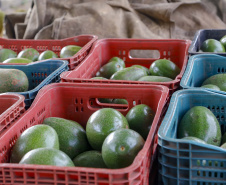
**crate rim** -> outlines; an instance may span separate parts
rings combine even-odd
[[[226,150],[220,147],[208,144],[199,143],[191,140],[183,140],[166,136],[166,132],[167,132],[170,125],[169,123],[172,123],[173,116],[174,116],[177,105],[177,103],[180,97],[187,94],[199,94],[203,93],[207,95],[215,95],[217,96],[226,98],[226,96],[223,95],[218,93],[211,92],[206,90],[191,89],[188,89],[184,90],[179,90],[172,95],[170,103],[168,109],[160,127],[158,133],[158,145],[161,147],[163,147],[159,139],[164,140],[166,140],[172,142],[182,143],[186,143],[214,150],[218,150],[217,151],[226,153]]]

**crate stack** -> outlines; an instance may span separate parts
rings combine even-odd
[[[179,123],[186,112],[194,106],[203,106],[208,108],[216,117],[220,125],[222,136],[226,131],[226,106],[225,102],[226,98],[226,93],[222,91],[211,89],[201,87],[202,83],[211,76],[226,72],[226,53],[209,53],[200,51],[200,48],[203,42],[208,39],[214,39],[219,40],[226,35],[226,30],[199,30],[194,37],[188,52],[189,52],[189,60],[184,74],[181,80],[180,85],[182,90],[175,92],[172,97],[167,112],[159,129],[158,135],[159,153],[159,183],[166,185],[226,185],[226,149],[212,145],[199,143],[194,141],[190,141],[182,140],[177,138],[177,128]]]

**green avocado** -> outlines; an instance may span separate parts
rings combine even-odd
[[[221,148],[226,149],[226,144],[225,142],[222,146],[221,144]]]
[[[205,85],[210,84],[215,85],[219,87],[221,91],[226,91],[226,73],[219,73],[221,74],[217,74],[210,77],[205,80],[202,84],[202,86]]]
[[[37,61],[39,56],[39,52],[33,48],[27,48],[23,50],[18,54],[17,58],[24,58],[28,59],[32,61]]]
[[[57,54],[50,50],[47,50],[43,52],[39,55],[38,59],[39,61],[48,59],[57,58],[58,58]]]
[[[29,87],[29,83],[28,79],[26,75],[23,71],[16,69],[14,69],[0,68],[0,93],[11,92],[23,92],[28,91]]]
[[[64,47],[63,47],[60,52],[60,58],[68,58],[74,56],[82,47],[74,45],[68,45]]]
[[[22,164],[27,164],[46,165],[61,166],[63,167],[67,166],[68,167],[74,167],[73,161],[63,152],[57,149],[51,148],[36,148],[38,149],[34,149],[25,154],[24,156],[19,163]]]
[[[23,156],[28,152],[34,149],[39,148],[52,148],[59,149],[59,143],[58,136],[55,130],[51,127],[47,125],[44,125],[40,124],[42,125],[37,125],[30,127],[23,132],[17,140],[14,146],[13,146],[10,159],[11,163],[19,163]]]
[[[112,75],[110,79],[113,80],[123,80],[136,81],[140,78],[144,76],[147,76],[148,75],[147,72],[139,67],[135,67],[131,66],[132,67],[125,68],[119,71],[118,71]]]
[[[151,74],[151,75],[156,76],[160,76],[167,77],[173,79],[175,79],[177,75],[181,74],[180,73],[180,69],[176,64],[169,60],[164,59],[161,59],[154,61],[151,65],[149,69]]]
[[[128,166],[132,164],[135,158],[144,145],[144,139],[136,131],[129,129],[119,129],[115,131],[108,135],[104,141],[102,148],[102,153],[103,159],[108,168],[116,169],[119,168],[123,168]]]
[[[116,72],[121,70],[125,68],[125,64],[123,60],[117,57],[112,57],[114,58],[111,58],[109,62],[102,66],[98,72],[96,73],[96,77],[103,77],[108,79]]]
[[[224,36],[220,39],[220,42],[224,47],[226,51],[226,35]]]
[[[207,84],[200,87],[216,90],[219,90],[220,92],[220,88],[218,86],[211,84]]]
[[[10,49],[6,49],[4,48],[0,50],[0,62],[4,62],[6,60],[10,58],[14,58],[17,57],[17,53]]]
[[[71,159],[74,159],[79,154],[89,150],[90,148],[86,135],[85,131],[81,125],[74,121],[56,117],[48,117],[50,118],[46,118],[43,122],[43,124],[50,126],[55,130],[58,135],[60,147],[60,150],[67,154]]]
[[[150,130],[151,126],[155,116],[155,112],[148,106],[144,104],[139,104],[141,105],[137,105],[130,109],[126,116],[126,118],[128,122],[130,129],[134,130],[140,134],[144,139],[146,139]]]
[[[112,102],[112,103],[117,104],[128,104],[128,101],[125,99],[114,99]]]
[[[106,137],[112,132],[118,129],[123,128],[129,128],[128,123],[125,117],[118,111],[112,108],[103,108],[96,111],[89,117],[86,127],[86,131],[88,140],[93,149],[100,151],[103,143]]]
[[[137,67],[142,69],[146,71],[147,73],[147,75],[151,75],[151,74],[148,68],[141,65],[133,65],[130,67]]]
[[[2,63],[15,63],[28,64],[33,62],[34,61],[24,58],[10,58],[6,60]]]
[[[174,80],[172,79],[167,77],[159,76],[145,76],[141,77],[138,81],[142,81],[153,82],[168,82]]]
[[[190,109],[190,110],[186,112],[181,121],[179,122],[177,130],[177,134],[178,138],[182,138],[190,136],[196,137],[204,141],[209,144],[215,145],[216,146],[220,146],[221,140],[221,134],[220,125],[214,114],[208,109],[206,107],[200,106],[195,106]]]
[[[107,167],[104,162],[102,156],[102,155],[99,151],[95,151],[93,150],[91,151],[87,151],[80,154],[74,159],[73,160],[75,166],[85,167],[100,168],[107,168]]]
[[[104,80],[109,80],[107,78],[101,77],[94,77],[90,79]]]
[[[191,137],[187,136],[189,137],[185,137],[181,139],[195,141],[196,142],[204,144],[208,144],[206,142],[196,137],[189,136]]]
[[[203,52],[212,52],[219,53],[223,53],[225,52],[225,48],[224,47],[221,43],[220,41],[213,39],[209,39],[205,40],[202,44],[200,48]]]

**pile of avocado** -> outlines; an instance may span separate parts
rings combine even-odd
[[[155,61],[151,64],[149,69],[143,66],[139,65],[133,65],[129,67],[125,67],[125,62],[121,59],[118,57],[112,57],[106,64],[102,66],[96,74],[96,77],[91,78],[93,79],[106,80],[110,79],[111,80],[124,80],[137,81],[158,82],[167,82],[171,81],[176,78],[176,76],[180,73],[180,69],[176,64],[169,60],[165,59],[160,59]]]
[[[208,52],[223,53],[226,51],[226,35],[222,37],[219,41],[215,39],[208,39],[206,40],[201,44],[199,52]]]
[[[185,113],[178,125],[177,132],[177,136],[179,139],[192,140],[196,142],[204,144],[208,144],[216,146],[220,146],[222,148],[226,149],[226,131],[224,134],[222,129],[222,132],[220,126],[220,125],[217,119],[213,113],[207,108],[203,106],[195,106]]]
[[[78,122],[57,117],[49,117],[44,120],[42,124],[33,126],[24,131],[17,140],[11,150],[10,163],[31,164],[43,165],[66,166],[77,166],[99,168],[109,168],[114,169],[127,167],[133,163],[134,159],[143,147],[150,130],[156,113],[148,106],[144,104],[140,104],[131,108],[125,116],[117,110],[110,108],[103,108],[96,111],[88,118],[86,125],[86,131]]]

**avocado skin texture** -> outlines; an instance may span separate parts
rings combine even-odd
[[[145,76],[141,77],[138,81],[142,81],[153,82],[168,82],[174,80],[172,79],[167,77],[159,76]]]
[[[86,129],[87,137],[90,144],[92,148],[96,150],[101,151],[102,145],[106,137],[112,132],[118,129],[123,128],[128,128],[129,126],[127,121],[125,117],[118,111],[112,108],[102,108],[93,113],[89,118],[87,122]]]
[[[84,167],[101,168],[107,168],[107,167],[104,162],[102,156],[102,155],[99,151],[95,151],[94,150],[90,151],[84,152],[80,154],[73,159],[74,165],[77,166]]]
[[[220,88],[218,86],[211,84],[207,84],[200,87],[216,90],[219,90],[220,92]]]
[[[151,74],[151,75],[156,76],[160,76],[167,77],[173,79],[175,79],[177,75],[181,74],[180,73],[180,69],[176,64],[169,60],[164,59],[161,59],[154,61],[151,65],[149,69]]]
[[[226,149],[226,144],[225,142],[222,146],[221,144],[221,148]]]
[[[224,36],[220,39],[221,44],[224,46],[225,50],[226,48],[226,35]]]
[[[74,56],[82,47],[74,45],[68,45],[64,47],[63,47],[60,52],[60,58],[66,58]]]
[[[191,137],[187,136],[189,137],[185,137],[181,139],[195,141],[196,142],[204,144],[208,144],[206,142],[198,138],[190,136]]]
[[[201,50],[204,52],[212,52],[219,53],[223,53],[225,52],[225,48],[224,47],[221,43],[220,41],[213,39],[208,39],[204,41],[201,46],[200,49]]]
[[[211,144],[216,146],[220,146],[221,140],[221,132],[219,122],[211,111],[205,107],[201,106],[194,106],[196,107],[192,107],[189,111],[187,111],[180,122],[178,126],[177,132],[178,138],[181,138],[191,136],[196,137],[204,141],[209,144]]]
[[[144,139],[146,139],[148,135],[151,128],[151,126],[155,116],[155,112],[148,106],[144,104],[139,104],[141,105],[137,105],[130,109],[126,116],[126,118],[128,122],[130,129],[134,130],[140,134]]]
[[[63,166],[74,167],[74,165],[71,159],[63,152],[59,150],[51,148],[38,148],[33,150],[32,150],[25,154],[24,156],[19,163],[22,164],[29,164],[44,165]]]
[[[219,87],[221,91],[226,91],[226,73],[220,73],[222,74],[217,74],[212,76],[208,78],[203,82],[202,86],[204,85],[211,84],[215,85]]]
[[[44,60],[54,58],[58,58],[57,54],[50,50],[47,50],[43,52],[39,55],[38,60],[41,61],[39,60]]]
[[[130,67],[137,67],[142,69],[146,71],[148,75],[152,75],[151,74],[148,68],[141,65],[133,65]]]
[[[59,138],[60,150],[67,154],[71,159],[72,159],[81,153],[86,151],[90,149],[90,148],[86,135],[86,133],[82,126],[78,123],[74,121],[56,117],[48,117],[50,118],[46,118],[43,122],[43,124],[50,126],[57,132]]]
[[[132,164],[135,158],[144,145],[144,139],[136,132],[130,129],[119,129],[115,131],[108,135],[103,144],[102,149],[102,153],[103,159],[108,168],[117,169],[126,167]]]
[[[6,59],[13,58],[17,57],[17,53],[12,50],[3,48],[3,49],[0,50],[0,62],[4,62]]]
[[[23,132],[17,140],[15,144],[12,149],[10,160],[11,163],[19,163],[23,156],[28,152],[34,149],[39,148],[52,148],[59,149],[59,143],[58,136],[55,130],[51,127],[50,126],[41,124],[42,125],[37,125],[30,127]]]
[[[28,59],[32,61],[37,61],[39,56],[39,52],[33,48],[27,48],[23,50],[18,54],[17,58],[24,58]]]
[[[112,75],[110,79],[113,80],[123,80],[136,81],[143,76],[147,76],[148,75],[146,71],[138,67],[136,67],[130,66],[132,67],[125,68],[119,71],[118,71]]]
[[[115,99],[111,102],[114,104],[128,104],[128,101],[125,99]]]
[[[28,64],[34,62],[32,60],[24,58],[10,58],[6,60],[2,63],[17,63]]]
[[[113,57],[115,58],[110,59],[110,61],[101,67],[99,71],[96,73],[96,77],[103,77],[108,79],[116,72],[121,70],[125,68],[125,64],[123,60],[117,57]]]

